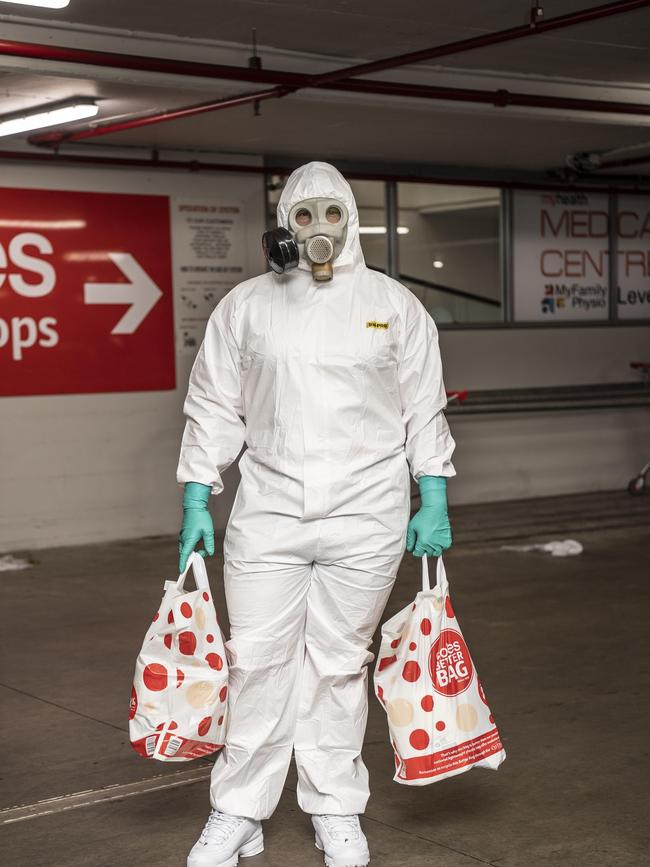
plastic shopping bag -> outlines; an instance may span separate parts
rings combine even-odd
[[[137,659],[129,713],[129,728],[131,744],[136,752],[145,757],[165,761],[185,761],[215,752],[223,746],[227,714],[228,671],[223,640],[211,594],[204,559],[194,552],[190,557],[187,568],[176,581],[166,581],[162,602],[147,633],[140,653]],[[192,567],[197,590],[189,591],[184,590],[185,578]]]
[[[396,766],[394,780],[405,785],[424,785],[465,772],[473,767],[498,768],[506,755],[472,660],[451,604],[447,580],[442,558],[437,561],[437,584],[430,589],[427,560],[425,556],[422,560],[422,592],[418,593],[414,602],[383,624],[381,647],[374,675],[376,695],[386,710]]]

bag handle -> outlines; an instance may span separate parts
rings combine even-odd
[[[203,557],[194,550],[189,556],[186,568],[180,575],[176,583],[176,587],[178,591],[183,591],[186,577],[191,567],[197,589],[209,589],[209,582],[205,562]]]
[[[436,573],[436,585],[444,594],[447,584],[446,571],[444,565],[442,556],[437,558]],[[431,590],[428,566],[428,560],[427,556],[422,556],[422,592],[430,592]]]

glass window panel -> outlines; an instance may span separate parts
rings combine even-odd
[[[498,188],[488,188],[399,182],[398,188],[399,279],[413,291],[438,323],[479,323],[503,320],[500,266],[500,192]]]
[[[360,237],[363,253],[368,267],[384,271],[387,269],[387,245],[385,203],[385,185],[383,181],[360,181],[350,180],[359,213],[360,227]]]

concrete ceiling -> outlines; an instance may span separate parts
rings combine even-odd
[[[283,99],[264,102],[259,118],[246,106],[101,137],[84,145],[91,152],[99,146],[157,147],[234,153],[484,168],[540,171],[562,167],[568,153],[626,147],[650,142],[650,117],[590,114],[346,94],[330,91],[303,91]],[[442,0],[402,0],[397,15],[394,0],[329,0],[194,0],[189,4],[159,0],[72,0],[67,10],[42,10],[2,3],[3,38],[246,66],[251,26],[257,28],[264,67],[310,72],[411,51],[525,23],[530,4],[521,0],[469,0],[455,5]],[[650,103],[650,8],[544,35],[442,58],[437,63],[382,73],[379,78],[429,84]],[[183,106],[252,89],[241,83],[148,74],[0,57],[0,92],[3,114],[75,95],[93,95],[101,100],[100,119]],[[544,2],[546,18],[585,8],[594,2]],[[650,175],[650,164],[628,171]],[[16,141],[3,139],[0,148],[15,147]]]
[[[172,37],[248,44],[252,27],[257,27],[260,44],[280,50],[311,53],[349,60],[356,58],[381,58],[524,24],[532,4],[526,0],[464,0],[460,3],[450,3],[446,0],[402,0],[398,5],[392,0],[278,0],[193,0],[188,4],[164,0],[72,0],[66,9],[49,11],[2,4],[6,12],[15,12],[14,20],[29,18],[33,22],[167,35]],[[610,80],[634,81],[647,76],[650,57],[650,19],[646,9],[506,45],[490,47],[444,60],[444,65],[476,69],[486,68],[535,75],[566,75],[578,77],[599,77],[607,69]],[[543,3],[546,19],[599,4],[589,0],[549,0]]]

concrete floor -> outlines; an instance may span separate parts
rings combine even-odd
[[[649,863],[646,783],[648,676],[646,609],[650,595],[650,497],[632,499],[623,493],[559,498],[456,509],[452,515],[457,544],[447,559],[453,600],[509,755],[498,773],[479,770],[430,786],[412,789],[394,784],[383,711],[373,696],[364,757],[371,770],[372,796],[364,822],[375,865],[533,867],[584,865],[635,867]],[[2,668],[0,689],[3,739],[0,859],[3,867],[181,866],[207,815],[207,759],[185,765],[162,765],[140,759],[129,749],[126,722],[133,664],[165,579],[174,571],[175,539],[155,538],[132,542],[38,551],[32,570],[0,573]],[[308,821],[295,805],[295,774],[291,771],[279,809],[266,826],[266,852],[246,865],[320,865]],[[583,555],[564,559],[498,550],[505,541],[576,537],[586,546]],[[386,616],[404,606],[417,591],[418,568],[407,554]],[[215,588],[221,564],[212,562],[211,573]]]

